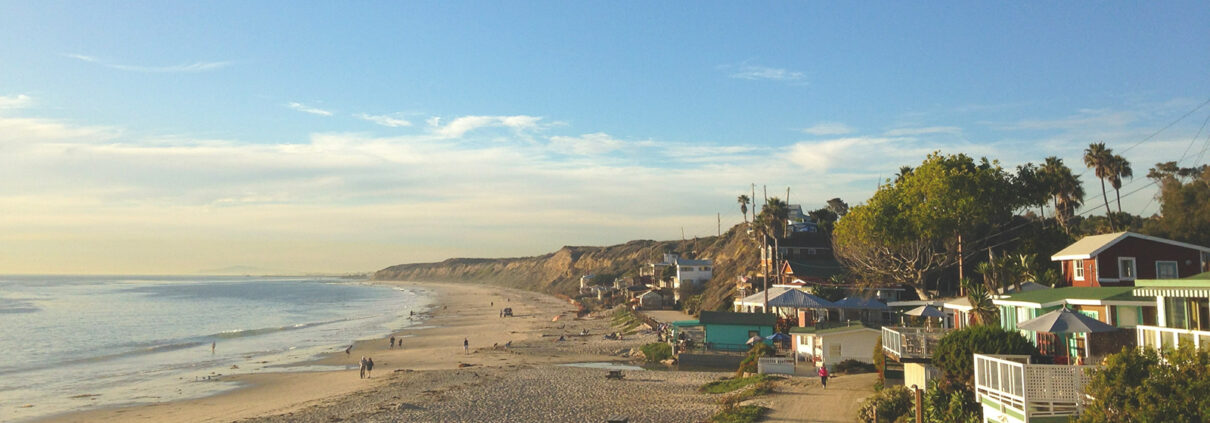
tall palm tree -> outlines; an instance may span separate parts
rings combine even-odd
[[[905,178],[911,174],[914,169],[910,166],[901,166],[897,174],[895,174],[895,183],[902,182]]]
[[[1107,212],[1106,216],[1110,221],[1110,225],[1111,231],[1117,231],[1110,217],[1111,211],[1108,203],[1107,192],[1105,186],[1105,179],[1109,177],[1111,163],[1113,159],[1112,149],[1108,148],[1102,143],[1091,143],[1089,147],[1085,150],[1084,161],[1086,166],[1094,170],[1095,175],[1100,179],[1105,207]]]
[[[1082,205],[1085,194],[1080,180],[1074,176],[1070,168],[1066,166],[1060,158],[1053,156],[1046,158],[1044,163],[1039,170],[1052,197],[1054,202],[1055,217],[1059,224],[1068,230],[1067,224],[1074,215],[1075,210]]]
[[[739,202],[741,212],[743,215],[745,223],[749,222],[748,221],[747,217],[748,209],[748,205],[750,202],[750,198],[746,195],[741,195],[737,197],[738,204]]]
[[[1122,212],[1120,200],[1120,190],[1123,184],[1121,178],[1133,178],[1133,171],[1130,162],[1120,155],[1113,155],[1109,164],[1110,171],[1109,178],[1111,185],[1115,190],[1116,201],[1119,213]]]

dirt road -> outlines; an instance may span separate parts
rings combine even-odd
[[[771,410],[761,422],[841,422],[850,423],[856,421],[860,404],[865,398],[873,393],[873,385],[877,377],[876,372],[856,375],[844,375],[830,378],[827,389],[822,389],[818,377],[793,377],[777,382],[774,393],[763,399],[768,402]]]

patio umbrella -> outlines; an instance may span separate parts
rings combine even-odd
[[[946,316],[945,313],[930,305],[924,305],[915,308],[904,313],[910,316],[943,318]]]
[[[759,336],[754,336],[747,340],[746,344],[751,345],[755,344],[755,343],[763,341],[763,338]]]
[[[775,333],[769,337],[768,338],[769,340],[776,341],[784,341],[789,339],[790,337],[787,335],[780,333]]]
[[[1032,319],[1016,324],[1019,329],[1060,334],[1077,333],[1096,333],[1117,331],[1117,328],[1085,315],[1066,308],[1062,308]]]

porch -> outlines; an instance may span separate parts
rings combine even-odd
[[[1191,329],[1172,328],[1155,326],[1140,325],[1136,327],[1137,345],[1147,348],[1156,349],[1168,349],[1190,344],[1197,348],[1210,348],[1210,331],[1203,331]]]
[[[1025,422],[1079,415],[1086,399],[1084,388],[1090,380],[1084,370],[1095,366],[1031,364],[1029,355],[991,355],[975,354],[974,359],[976,395],[983,409],[984,421],[1002,421]]]
[[[899,361],[916,361],[929,360],[940,339],[951,330],[947,329],[919,327],[884,327],[882,329],[882,347],[884,352]]]

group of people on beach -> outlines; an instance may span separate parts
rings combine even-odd
[[[372,358],[367,357],[363,356],[360,361],[360,378],[364,379],[367,378],[372,378],[371,373],[372,369],[374,365]]]
[[[393,349],[397,346],[402,349],[402,337],[401,337],[397,340],[395,336],[392,335],[389,339],[389,349]]]

